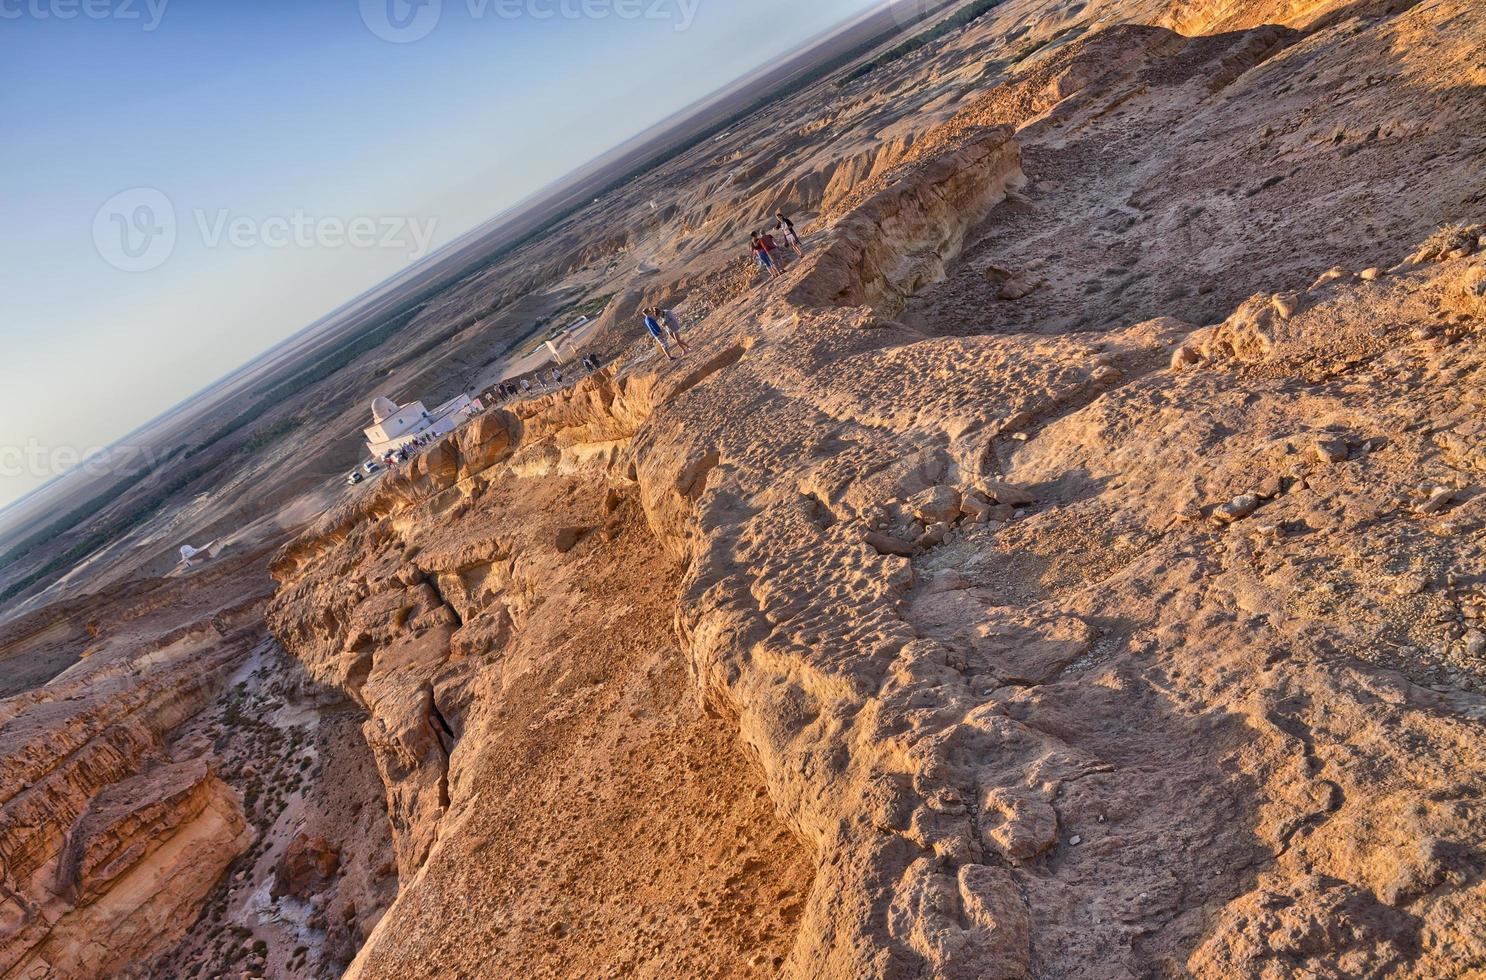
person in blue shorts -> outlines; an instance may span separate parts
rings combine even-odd
[[[761,267],[769,272],[772,278],[778,278],[782,276],[782,272],[771,256],[769,251],[758,233],[754,232],[752,236],[752,251]]]
[[[657,309],[653,308],[646,308],[641,311],[646,329],[655,341],[670,360],[677,359],[670,349],[665,338],[665,332],[657,315]]]

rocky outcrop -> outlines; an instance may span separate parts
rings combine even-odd
[[[301,833],[295,837],[281,857],[275,869],[275,878],[272,890],[273,896],[288,895],[304,900],[322,891],[335,875],[340,865],[340,852],[324,837],[310,837]]]
[[[803,209],[829,211],[839,207],[861,187],[874,179],[880,179],[898,166],[912,149],[918,136],[911,131],[895,138],[884,140],[880,144],[837,159],[821,173],[810,175],[813,179],[786,190],[782,196],[788,201],[797,202]],[[824,185],[817,193],[809,193],[822,180]],[[767,207],[763,213],[772,213]]]
[[[115,784],[98,795],[68,835],[54,887],[70,908],[42,907],[35,912],[47,925],[41,939],[12,964],[7,976],[93,977],[110,974],[140,961],[183,936],[229,860],[244,849],[251,839],[237,796],[200,761],[161,767]]]
[[[1173,976],[1465,976],[1482,968],[1481,657],[1486,651],[1479,405],[1483,267],[1463,224],[1401,263],[1379,244],[1479,209],[1473,117],[1480,19],[1469,5],[1420,5],[1420,17],[1377,18],[1408,3],[1135,4],[1185,30],[1288,21],[1208,38],[1138,24],[1093,30],[1131,5],[1071,5],[1024,24],[1025,4],[1003,4],[977,30],[875,69],[875,81],[806,92],[821,114],[802,127],[775,106],[615,195],[427,304],[400,349],[431,357],[440,341],[527,292],[540,317],[612,289],[602,340],[614,363],[566,390],[492,411],[397,471],[356,489],[276,555],[271,628],[314,678],[350,701],[322,745],[358,728],[368,747],[344,796],[370,784],[386,795],[391,845],[355,846],[384,812],[354,800],[301,828],[280,809],[329,752],[235,769],[279,851],[254,846],[211,900],[204,941],[158,971],[235,961],[285,975],[351,963],[348,976],[564,975],[868,977]],[[6,860],[0,974],[149,960],[243,842],[231,791],[165,743],[235,663],[212,620],[182,613],[155,630],[153,613],[183,597],[165,590],[83,632],[64,615],[30,621],[24,638],[83,662],[43,689],[0,703],[0,852]],[[737,231],[779,203],[821,208],[784,280],[750,280]],[[630,342],[636,306],[684,295],[694,352],[675,365]],[[263,686],[229,710],[275,714],[263,751],[293,742],[297,712]],[[277,922],[271,950],[211,930],[253,919]],[[551,275],[583,270],[544,298]]]
[[[122,591],[115,606],[99,596],[84,604],[98,619],[88,656],[43,686],[0,702],[0,867],[5,875],[0,896],[0,976],[81,978],[108,975],[151,958],[183,936],[228,864],[252,841],[237,794],[218,777],[205,757],[172,761],[167,744],[173,732],[216,699],[257,634],[244,624],[256,618],[263,596],[248,597],[259,580],[236,565],[237,580],[218,596],[226,605],[207,605],[195,618],[162,631],[149,622],[150,612],[170,607],[165,592],[181,603],[179,588],[160,584]],[[16,642],[48,643],[48,636],[37,634]]]
[[[1419,0],[1170,0],[1157,22],[1187,35],[1214,34],[1268,24],[1318,28],[1351,17],[1384,17],[1399,13],[1415,5]]]
[[[807,259],[800,281],[791,292],[791,300],[802,305],[871,305],[891,314],[901,308],[904,299],[927,284],[943,277],[946,266],[958,255],[966,232],[1012,189],[1024,183],[1017,145],[1008,127],[989,127],[958,135],[954,149],[908,166],[905,172],[893,172],[879,191],[871,194],[838,222],[822,252]]]

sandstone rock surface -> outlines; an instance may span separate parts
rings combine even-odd
[[[1466,802],[1486,771],[1479,733],[1486,706],[1475,686],[1426,684],[1432,668],[1383,652],[1378,635],[1420,644],[1429,626],[1387,588],[1386,566],[1410,554],[1411,516],[1345,501],[1393,494],[1439,450],[1395,424],[1458,375],[1486,370],[1474,341],[1415,371],[1406,350],[1378,335],[1366,363],[1371,383],[1314,390],[1289,383],[1335,338],[1361,284],[1296,312],[1269,344],[1231,345],[1210,372],[1166,374],[1166,327],[1143,323],[1097,337],[922,337],[883,318],[899,301],[879,290],[880,311],[837,289],[838,255],[827,248],[804,261],[787,296],[739,296],[698,330],[695,363],[595,375],[566,392],[522,405],[504,455],[473,466],[452,438],[446,475],[416,471],[388,496],[331,516],[278,557],[274,631],[324,681],[344,686],[369,707],[368,736],[383,761],[403,877],[412,879],[352,966],[354,977],[403,976],[477,926],[450,888],[500,898],[484,912],[525,931],[545,921],[502,864],[481,859],[484,813],[510,713],[529,727],[604,710],[607,683],[554,686],[537,675],[591,662],[621,634],[663,643],[665,617],[607,628],[570,575],[655,578],[662,555],[676,576],[645,596],[671,603],[681,649],[704,702],[736,729],[795,845],[773,854],[811,867],[785,887],[804,902],[764,943],[786,976],[1094,976],[1112,956],[1131,974],[1264,975],[1276,962],[1337,963],[1349,974],[1444,976],[1486,956],[1469,923],[1486,892],[1474,846],[1486,825]],[[1306,484],[1265,504],[1264,519],[1289,528],[1363,525],[1379,550],[1355,569],[1329,561],[1323,536],[1227,537],[1165,516],[1202,494],[1228,500],[1232,519],[1255,513],[1254,472],[1299,466]],[[609,544],[582,542],[562,562],[534,541],[564,515],[533,511],[538,489],[599,508],[609,488],[633,483],[638,511]],[[646,951],[630,930],[603,962],[667,974],[725,961],[707,939]],[[1354,433],[1389,432],[1389,450],[1323,469],[1296,420],[1325,419]],[[1444,281],[1426,270],[1407,279],[1413,298],[1354,329],[1403,331],[1430,314]],[[597,936],[557,911],[549,950],[563,962],[597,963]],[[1006,525],[967,522],[956,486],[1037,509]],[[936,212],[906,208],[895,248],[935,235]],[[1473,538],[1457,530],[1436,554],[1443,564],[1475,561]],[[1131,366],[1113,386],[1093,377],[1099,358]],[[913,547],[889,529],[930,521]],[[586,786],[587,770],[567,767],[549,777]],[[1032,437],[999,442],[999,419]],[[484,949],[503,963],[513,947],[498,941]],[[590,438],[616,451],[584,452]]]
[[[278,548],[267,624],[303,671],[285,665],[258,616],[264,585],[199,576],[162,590],[133,534],[74,572],[58,601],[10,622],[0,644],[0,977],[51,975],[489,976],[1082,977],[1474,977],[1484,970],[1486,537],[1482,226],[1486,8],[1466,0],[1009,0],[928,47],[808,86],[586,207],[513,255],[438,291],[379,349],[283,408],[334,415],[258,459],[231,462],[146,522],[158,538],[249,484],[267,500],[243,503]],[[508,400],[398,468],[352,490],[317,473],[384,385],[461,388],[492,347],[591,302],[605,369],[552,393]],[[808,247],[778,281],[760,281],[736,239],[780,207],[796,215]],[[679,309],[694,352],[672,365],[632,332],[639,306]]]

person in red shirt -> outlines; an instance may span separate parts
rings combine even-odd
[[[758,233],[754,232],[752,236],[751,250],[761,267],[769,271],[772,278],[778,278],[783,274],[774,261],[770,251],[764,244]]]
[[[780,247],[772,235],[766,232],[762,235],[760,240],[767,251],[773,264],[782,270],[783,266],[782,260],[778,253]]]

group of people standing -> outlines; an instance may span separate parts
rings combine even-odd
[[[644,308],[640,312],[647,330],[668,359],[676,360],[677,356],[671,352],[671,344],[675,345],[683,355],[689,353],[689,348],[681,336],[680,323],[672,310],[653,306]]]
[[[803,244],[792,220],[781,211],[776,213],[776,223],[771,233],[752,232],[751,237],[751,249],[760,267],[767,271],[772,279],[783,276],[783,250],[788,247],[799,257],[805,256]],[[681,335],[680,323],[672,310],[653,306],[640,309],[639,313],[649,334],[668,359],[677,361],[678,355],[672,351],[673,345],[682,355],[689,354],[689,348]]]
[[[394,469],[399,463],[405,463],[410,459],[418,454],[421,449],[431,444],[439,437],[431,433],[421,433],[402,445],[383,454],[381,462],[387,469]]]
[[[802,243],[792,221],[781,212],[776,212],[776,224],[772,232],[777,234],[753,232],[751,236],[751,250],[761,268],[765,270],[771,278],[778,278],[783,276],[782,261],[780,257],[784,247],[789,247],[801,258],[804,254]],[[783,240],[782,246],[779,239]]]
[[[572,376],[575,380],[577,376],[564,372],[562,366],[553,366],[549,371],[539,371],[530,378],[524,378],[519,381],[507,381],[497,384],[490,392],[496,399],[503,402],[516,396],[530,394],[535,389],[540,390],[546,387],[560,386]],[[592,373],[599,370],[603,366],[600,357],[593,352],[583,356],[580,361],[583,372]]]

